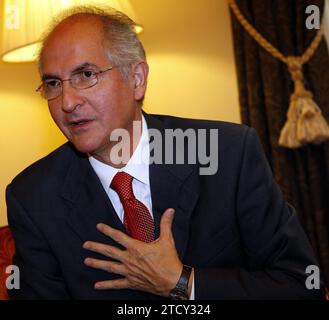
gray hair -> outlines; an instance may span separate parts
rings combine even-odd
[[[104,33],[104,44],[109,60],[117,66],[125,79],[127,79],[132,65],[142,61],[146,61],[146,56],[144,48],[135,31],[136,23],[123,13],[110,7],[90,6],[78,6],[69,9],[63,12],[57,17],[56,16],[49,28],[43,35],[41,41],[41,48],[38,57],[39,72],[42,70],[42,55],[45,42],[58,25],[65,20],[77,18],[85,16],[89,16],[97,18],[101,22]]]

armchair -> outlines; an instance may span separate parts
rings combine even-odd
[[[12,259],[15,251],[15,247],[14,240],[12,236],[11,232],[8,226],[4,226],[6,227],[0,227],[0,300],[7,300],[9,299],[5,283],[8,276],[8,274],[6,274],[6,270],[7,266],[12,264]]]

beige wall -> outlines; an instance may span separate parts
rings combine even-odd
[[[145,104],[146,111],[156,113],[169,114],[194,118],[220,119],[240,123],[233,51],[228,11],[224,0],[131,0],[140,22],[144,25],[145,30],[141,37],[147,51],[150,68],[149,86]],[[48,113],[47,106],[34,91],[40,81],[34,63],[20,64],[5,64],[0,62],[0,148],[1,152],[0,187],[0,226],[7,223],[4,197],[5,187],[17,173],[64,142],[64,138],[54,125]]]

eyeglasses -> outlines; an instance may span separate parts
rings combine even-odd
[[[39,92],[44,99],[49,100],[54,99],[58,97],[62,94],[63,86],[63,82],[68,81],[73,88],[80,90],[86,89],[94,86],[98,83],[98,79],[100,75],[112,69],[116,66],[111,67],[104,70],[95,71],[88,69],[83,70],[75,73],[68,79],[58,79],[54,78],[48,79],[43,80],[41,85],[36,89],[36,92]]]

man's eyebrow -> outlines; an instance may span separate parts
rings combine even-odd
[[[71,74],[73,74],[81,71],[86,69],[87,68],[91,67],[95,67],[97,66],[91,63],[87,62],[85,63],[84,63],[80,65],[79,65],[72,70]]]
[[[74,74],[84,70],[87,68],[93,67],[97,67],[97,66],[91,63],[87,62],[84,63],[79,65],[74,68],[71,72],[71,74]],[[42,77],[42,81],[50,79],[59,79],[61,78],[57,75],[53,74],[44,74]]]
[[[42,82],[43,81],[50,79],[60,79],[57,75],[49,74],[43,74],[41,80],[42,78]]]

